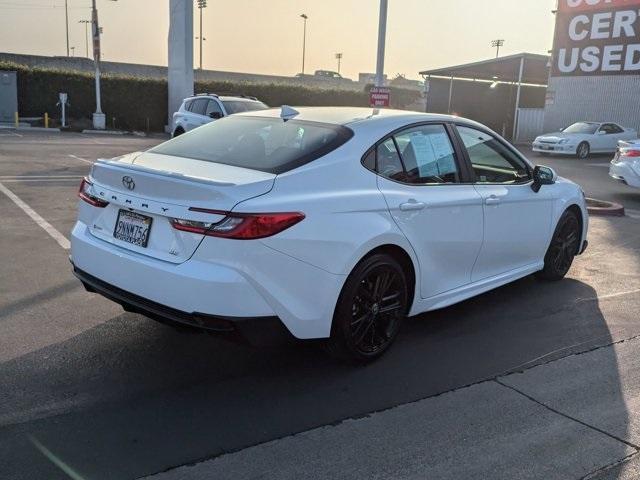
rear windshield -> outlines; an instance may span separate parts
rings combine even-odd
[[[222,102],[226,110],[228,115],[249,111],[255,111],[262,110],[270,108],[263,103],[258,101],[226,100]]]
[[[212,162],[277,174],[285,172],[312,161],[336,149],[354,136],[351,130],[342,126],[311,122],[291,120],[285,122],[279,118],[232,116],[212,122],[173,139],[151,149],[152,153],[176,156]]]

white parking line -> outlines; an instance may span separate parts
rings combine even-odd
[[[44,219],[28,205],[12,192],[4,185],[0,182],[0,192],[2,192],[29,216],[37,224],[42,228],[65,250],[70,250],[70,244],[69,240]]]
[[[75,155],[70,154],[67,156],[81,161],[89,164],[93,165],[94,162],[83,158]]]

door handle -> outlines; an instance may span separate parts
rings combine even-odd
[[[426,206],[426,204],[422,202],[416,202],[418,201],[412,199],[405,203],[400,204],[400,210],[403,211],[416,211],[424,209]]]
[[[485,199],[485,204],[488,205],[497,205],[501,202],[500,198],[494,195],[491,195],[491,196]]]

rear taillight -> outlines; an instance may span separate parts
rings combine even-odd
[[[102,208],[106,207],[109,203],[93,195],[92,190],[93,185],[85,176],[81,182],[78,193],[78,197],[91,205],[95,207]]]
[[[286,213],[262,213],[258,214],[230,213],[215,211],[216,214],[224,214],[225,218],[217,223],[211,223],[179,219],[171,219],[172,227],[178,230],[201,234],[207,236],[244,240],[265,238],[279,233],[305,219],[304,214],[298,212]],[[189,209],[202,212],[203,209]]]
[[[620,156],[623,157],[640,157],[640,149],[620,149]]]

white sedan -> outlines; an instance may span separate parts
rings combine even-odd
[[[72,233],[72,262],[75,273],[89,291],[100,293],[130,310],[166,323],[187,325],[206,330],[238,333],[256,344],[279,332],[300,339],[327,339],[328,350],[339,357],[365,361],[378,357],[392,344],[405,317],[451,305],[534,273],[541,279],[558,280],[566,275],[574,259],[587,247],[588,218],[583,193],[578,185],[557,176],[549,167],[536,167],[498,135],[478,123],[451,116],[352,108],[283,108],[233,115],[192,131],[146,151],[97,162],[79,188],[79,216]]]
[[[636,188],[640,188],[640,139],[629,141],[621,141],[615,156],[611,163],[609,175],[613,178],[629,186]]]
[[[629,140],[637,138],[637,133],[634,129],[625,128],[613,122],[578,122],[558,132],[538,136],[533,143],[533,152],[547,154],[574,155],[581,159],[587,158],[592,153],[615,153],[619,140]]]

